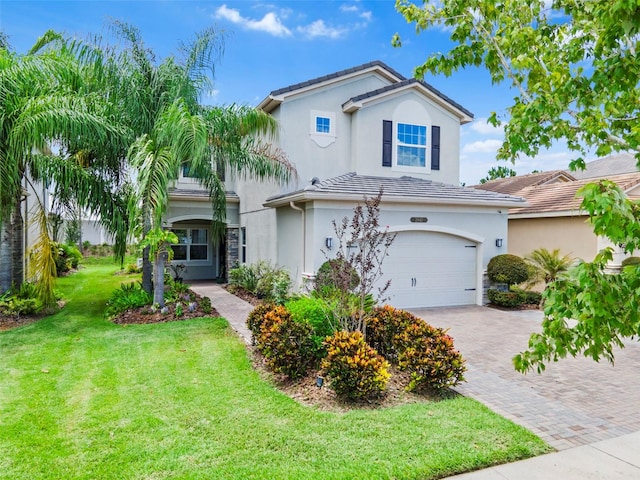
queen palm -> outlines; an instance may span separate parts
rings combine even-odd
[[[224,230],[226,200],[224,184],[217,173],[221,167],[232,174],[247,176],[257,179],[288,180],[293,170],[282,153],[265,143],[277,133],[277,124],[270,116],[254,109],[240,106],[222,107],[201,107],[198,102],[201,93],[211,85],[215,61],[222,48],[222,39],[212,28],[201,32],[188,47],[183,47],[181,60],[170,56],[157,66],[153,53],[145,48],[136,28],[117,22],[115,28],[118,35],[128,41],[129,45],[121,58],[124,81],[132,85],[125,110],[131,126],[138,135],[128,152],[129,164],[135,177],[135,195],[129,217],[135,225],[142,225],[142,236],[158,231],[168,203],[168,192],[173,182],[177,180],[182,166],[188,162],[191,175],[208,189],[212,203],[214,233],[221,234]],[[149,248],[143,250],[143,287],[150,292],[154,289],[154,303],[163,304],[163,257],[156,258],[156,284],[152,286],[152,267],[148,256]]]
[[[123,130],[115,125],[102,95],[96,95],[96,83],[100,76],[95,68],[100,64],[100,54],[97,50],[68,48],[68,44],[56,33],[49,31],[36,44],[27,55],[19,55],[10,51],[6,42],[0,42],[0,222],[2,233],[0,252],[0,291],[4,291],[13,284],[20,285],[24,279],[23,264],[23,235],[24,223],[21,211],[21,205],[28,182],[36,179],[46,184],[55,181],[59,191],[78,198],[84,205],[100,210],[97,204],[103,204],[104,213],[114,209],[115,202],[103,194],[110,190],[104,171],[90,174],[82,169],[75,155],[67,155],[79,150],[80,141],[90,151],[115,148],[123,137]],[[63,154],[57,158],[45,155],[47,142],[56,142]]]

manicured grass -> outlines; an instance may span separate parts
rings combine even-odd
[[[301,406],[266,383],[252,369],[244,347],[223,319],[199,319],[173,323],[122,327],[109,323],[101,316],[105,299],[120,282],[131,278],[111,275],[118,267],[95,260],[89,267],[58,282],[68,301],[63,311],[40,322],[0,334],[0,479],[217,479],[384,479],[429,479],[540,454],[549,449],[540,439],[472,400],[463,398],[384,409],[329,413]]]

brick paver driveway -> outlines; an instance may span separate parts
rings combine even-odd
[[[513,356],[526,348],[530,333],[539,330],[542,314],[538,311],[505,312],[485,307],[463,307],[415,310],[411,311],[435,326],[449,328],[456,346],[467,360],[467,382],[455,388],[462,394],[477,399],[495,411],[534,432],[554,447],[560,450],[626,434],[640,430],[640,342],[629,341],[625,349],[616,351],[615,367],[605,361],[598,363],[586,358],[570,358],[549,364],[544,374],[530,373],[523,375],[514,371],[511,361]]]

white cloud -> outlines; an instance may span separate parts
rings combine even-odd
[[[367,10],[368,11],[362,11],[359,6],[355,5],[348,5],[344,4],[340,6],[340,11],[344,13],[352,13],[357,14],[357,16],[365,21],[365,24],[371,21],[372,17],[372,12]],[[360,23],[359,26],[363,26]]]
[[[478,141],[467,144],[465,144],[462,150],[463,153],[495,153],[500,147],[503,143],[503,140],[491,139],[482,141]]]
[[[215,11],[215,17],[219,19],[224,19],[250,30],[262,31],[278,37],[290,36],[291,32],[280,20],[276,14],[272,12],[265,14],[262,19],[258,20],[246,18],[241,16],[238,10],[229,8],[224,4]]]
[[[340,6],[340,11],[345,12],[358,12],[359,10],[357,6],[355,5],[346,5],[344,4]]]
[[[314,38],[323,37],[334,39],[342,37],[347,31],[346,29],[341,29],[329,27],[321,19],[313,22],[309,25],[297,28],[297,31],[305,35],[310,38]]]
[[[484,135],[500,135],[504,133],[503,126],[495,127],[487,122],[487,118],[478,118],[470,125],[470,129],[475,132]]]

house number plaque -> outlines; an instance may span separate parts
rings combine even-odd
[[[411,223],[426,223],[428,222],[428,218],[426,217],[411,217],[410,220]]]

